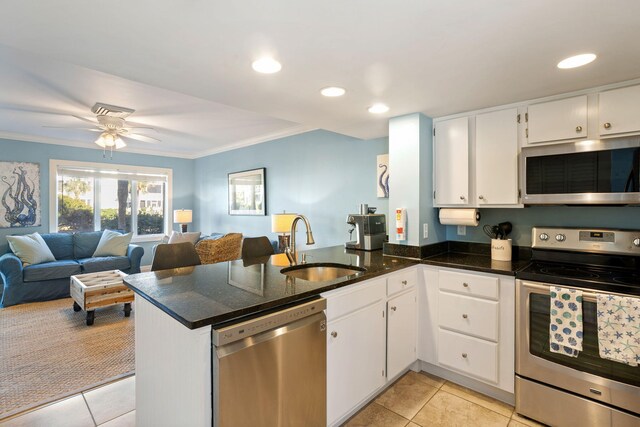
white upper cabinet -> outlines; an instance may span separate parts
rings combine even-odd
[[[587,117],[588,119],[587,98],[585,95],[549,102],[531,105],[528,108],[528,144],[536,143],[549,142],[569,139],[573,140],[587,137]]]
[[[638,132],[640,131],[640,85],[637,85],[603,92],[599,94],[599,134],[603,136],[615,134]]]
[[[476,115],[476,189],[478,206],[489,205],[505,205],[518,203],[518,137],[517,108]]]
[[[435,201],[437,205],[465,205],[469,203],[469,125],[468,116],[439,122],[435,125],[434,154]]]

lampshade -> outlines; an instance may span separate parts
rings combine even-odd
[[[192,221],[192,210],[180,209],[182,210],[174,210],[174,223],[184,224],[191,223]]]
[[[275,214],[271,215],[272,225],[272,232],[277,233],[289,233],[294,219],[296,218],[297,214],[293,213],[281,213],[279,214]]]

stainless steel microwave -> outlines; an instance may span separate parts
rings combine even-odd
[[[558,204],[581,205],[624,205],[629,204],[640,205],[640,137],[630,137],[601,140],[590,140],[568,143],[522,148],[521,153],[521,166],[522,200],[525,205],[543,205]]]

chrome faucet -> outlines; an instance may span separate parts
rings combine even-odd
[[[311,245],[315,243],[309,222],[307,218],[303,215],[297,215],[292,222],[290,233],[290,242],[285,248],[285,253],[288,259],[291,266],[297,265],[296,238],[296,229],[298,221],[302,219],[305,223],[307,238],[306,245]]]

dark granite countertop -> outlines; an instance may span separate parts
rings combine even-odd
[[[530,264],[530,259],[514,259],[511,261],[500,261],[492,260],[489,255],[457,252],[448,252],[429,257],[422,260],[422,264],[432,265],[444,267],[464,269],[469,270],[490,273],[514,276],[518,272]]]
[[[253,264],[240,260],[228,262],[129,275],[124,280],[127,286],[190,329],[211,325],[215,326],[234,320],[306,300],[326,291],[376,277],[418,263],[418,261],[383,255],[381,250],[369,252],[347,250],[341,246],[306,251],[308,263],[336,263],[364,267],[366,271],[353,276],[325,282],[312,282],[300,279],[289,279],[279,271],[289,265],[284,253],[257,260]]]

